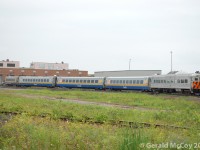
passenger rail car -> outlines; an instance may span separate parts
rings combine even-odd
[[[39,76],[20,76],[19,79],[18,86],[24,86],[28,87],[32,86],[45,87],[55,87],[56,85],[56,77],[52,76],[45,76],[47,77]]]
[[[57,77],[57,85],[56,85],[57,87],[74,88],[78,88],[95,89],[104,89],[104,77]]]
[[[192,93],[196,93],[200,92],[200,86],[199,81],[200,83],[200,75],[198,74],[175,74],[171,75],[161,75],[153,76],[150,78],[150,82],[149,84],[152,91],[167,92],[187,92],[185,91]]]
[[[18,85],[19,80],[19,76],[7,76],[5,79],[5,80],[4,84],[10,86],[14,86]]]
[[[106,89],[117,90],[136,90],[147,91],[149,90],[149,86],[148,83],[149,77],[107,77],[105,83],[105,85]]]

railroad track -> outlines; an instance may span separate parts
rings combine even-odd
[[[105,124],[109,124],[115,126],[121,127],[136,128],[161,128],[176,129],[189,130],[193,129],[194,131],[194,128],[186,127],[182,126],[178,126],[165,124],[158,124],[154,123],[140,122],[127,121],[121,120],[117,121],[113,120],[109,120],[105,122],[101,121],[94,121],[93,118],[88,117],[81,120],[79,119],[73,120],[75,119],[68,118],[64,116],[56,119],[66,122],[76,122],[85,123],[101,125]],[[46,113],[44,114],[36,115],[25,112],[11,112],[1,111],[0,114],[3,114],[8,116],[8,120],[7,120],[2,121],[2,124],[8,123],[6,122],[11,119],[12,119],[12,116],[20,115],[23,114],[23,115],[25,114],[29,116],[35,117],[46,118],[50,116],[50,114]],[[200,130],[200,128],[195,128],[195,130]],[[50,118],[50,119],[54,119],[52,118]]]

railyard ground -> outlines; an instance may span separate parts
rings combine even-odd
[[[154,149],[158,148],[165,149],[174,149],[178,148],[187,149],[200,149],[200,97],[186,96],[168,95],[164,94],[152,95],[148,93],[132,92],[116,92],[96,91],[72,89],[51,89],[43,88],[39,89],[31,88],[20,89],[6,88],[0,88],[0,149]]]

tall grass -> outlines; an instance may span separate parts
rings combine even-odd
[[[127,130],[126,133],[125,133],[123,138],[124,138],[122,142],[121,141],[120,150],[140,150],[144,149],[144,144],[146,144],[149,140],[143,132],[144,131],[138,130],[134,130],[134,132],[129,130]]]

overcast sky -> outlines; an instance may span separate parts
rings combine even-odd
[[[10,59],[20,61],[22,67],[29,67],[31,62],[62,62],[69,63],[69,68],[73,69],[88,70],[90,74],[96,71],[125,70],[129,70],[129,61],[131,58],[131,69],[136,70],[162,70],[164,74],[170,71],[171,61],[171,56],[170,51],[173,51],[173,70],[180,70],[188,72],[193,72],[200,69],[200,0],[58,0],[0,0],[0,60]]]

